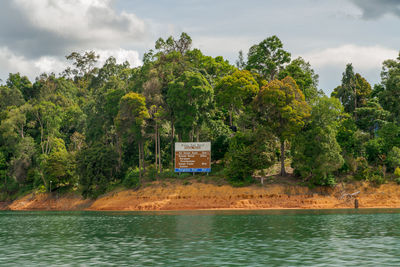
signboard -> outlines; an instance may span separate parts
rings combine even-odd
[[[211,172],[211,142],[186,142],[184,143],[175,143],[175,172]]]

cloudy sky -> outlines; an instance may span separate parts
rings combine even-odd
[[[320,88],[329,94],[340,82],[346,63],[353,63],[354,68],[372,84],[379,83],[382,60],[397,57],[400,49],[400,0],[268,0],[151,0],[10,0],[0,2],[0,79],[5,81],[9,73],[19,72],[27,76],[32,80],[42,72],[61,72],[66,66],[65,56],[74,51],[82,52],[90,50],[94,50],[101,55],[103,60],[112,55],[120,62],[127,60],[134,66],[140,65],[143,53],[154,47],[155,40],[159,37],[179,36],[182,31],[186,32],[192,37],[194,46],[201,49],[206,55],[222,56],[234,64],[240,49],[247,53],[250,46],[272,35],[277,35],[282,41],[286,50],[292,53],[292,58],[301,56],[308,61],[320,76]]]

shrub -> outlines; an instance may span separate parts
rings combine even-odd
[[[372,170],[369,166],[367,160],[363,157],[358,157],[355,162],[356,168],[355,174],[354,177],[357,180],[366,180],[368,177],[369,173],[373,172],[372,171]]]
[[[183,172],[185,173],[181,173],[178,175],[179,179],[185,179],[191,176],[192,176],[192,174],[187,172]]]
[[[177,173],[173,171],[165,171],[160,174],[160,178],[176,178],[178,177],[178,173]]]
[[[155,167],[155,165],[150,165],[146,171],[146,177],[151,181],[155,181],[159,175],[158,172],[158,171]]]
[[[396,178],[400,178],[400,167],[397,167],[394,172],[394,174]]]
[[[38,193],[45,193],[47,190],[45,186],[44,185],[40,185],[37,190]]]
[[[400,148],[396,147],[393,147],[389,152],[388,154],[387,161],[390,168],[395,169],[395,168],[400,166]]]
[[[123,181],[123,185],[128,188],[138,188],[140,185],[139,169],[138,168],[132,169],[134,168],[129,168],[126,173]]]
[[[334,187],[337,183],[335,177],[331,174],[330,174],[326,176],[316,180],[315,184],[321,185],[323,186],[327,186]]]
[[[376,185],[380,185],[385,183],[386,181],[383,177],[383,176],[379,174],[373,173],[373,175],[372,173],[368,179],[368,181],[369,181]]]

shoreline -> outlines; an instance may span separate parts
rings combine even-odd
[[[359,204],[359,209],[381,209],[400,208],[400,185],[390,183],[375,187],[367,183],[358,182],[334,187],[336,188],[317,187],[313,189],[303,186],[292,184],[273,184],[261,186],[254,185],[247,187],[235,188],[226,184],[221,186],[195,182],[189,185],[185,185],[177,183],[154,182],[137,190],[124,190],[110,192],[94,200],[90,199],[83,199],[80,195],[69,193],[58,197],[54,193],[50,196],[48,193],[38,194],[31,193],[11,202],[0,202],[0,210],[29,210],[90,211],[166,211],[199,210],[211,211],[222,210],[282,210],[297,209],[301,210],[324,209],[354,209],[354,197],[342,197],[355,192],[360,191],[357,197]]]

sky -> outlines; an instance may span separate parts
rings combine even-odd
[[[284,49],[292,54],[292,59],[300,56],[310,63],[312,67],[319,76],[319,87],[328,94],[341,83],[341,77],[347,63],[352,63],[355,71],[359,73],[373,85],[380,82],[381,67],[384,60],[397,58],[400,50],[400,0],[239,0],[65,0],[10,0],[0,2],[0,79],[4,82],[10,73],[19,72],[33,80],[42,73],[60,73],[68,66],[65,56],[75,51],[80,53],[93,50],[100,55],[99,65],[103,63],[109,56],[114,56],[121,63],[126,60],[133,66],[141,66],[143,54],[154,47],[155,42],[159,37],[166,38],[173,35],[177,39],[182,32],[188,33],[193,41],[193,47],[201,49],[206,56],[222,56],[234,65],[240,50],[246,55],[249,48],[270,36],[277,35],[283,43]]]

